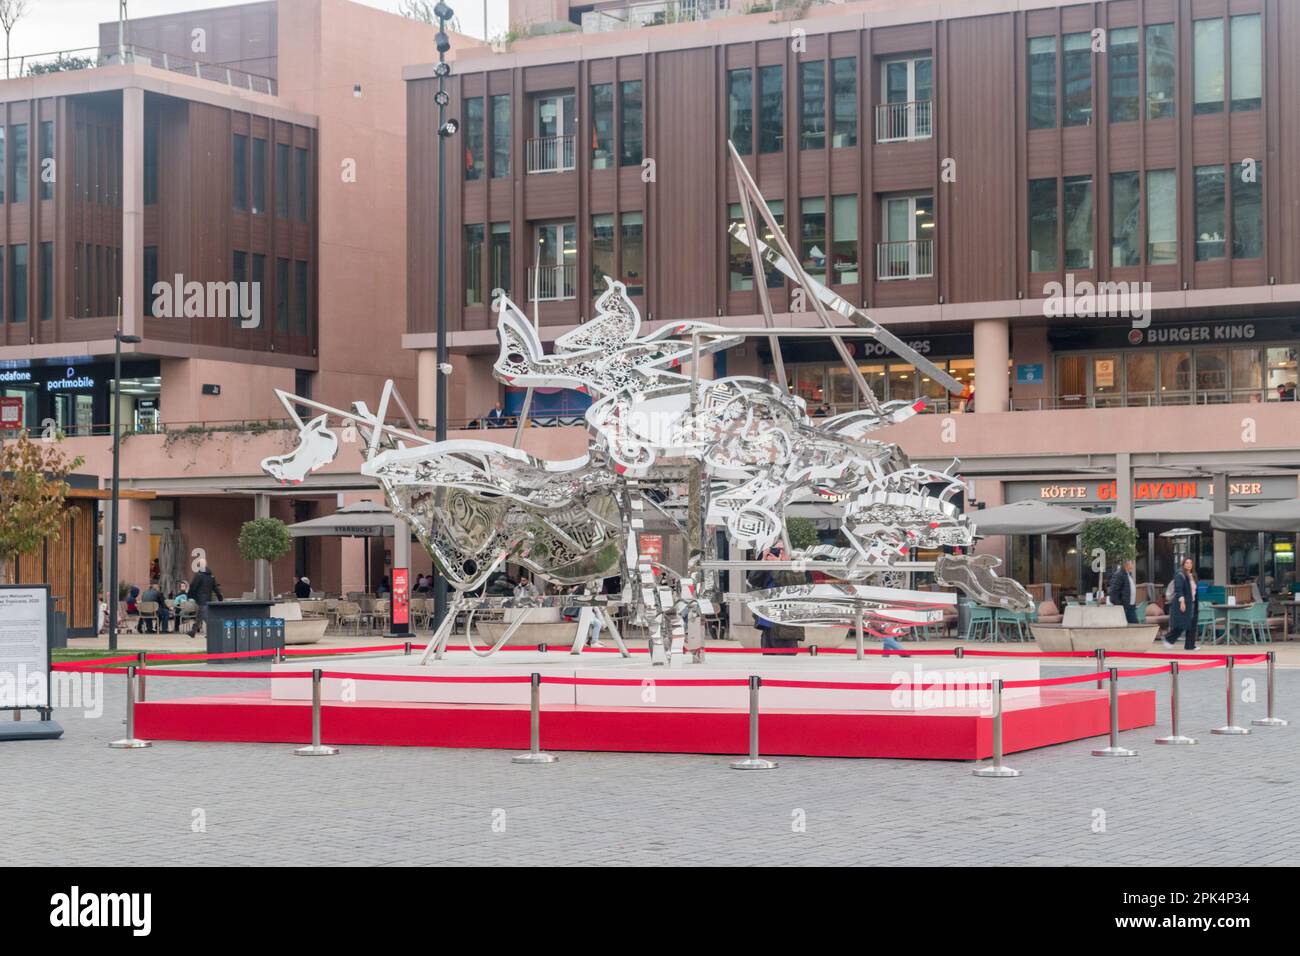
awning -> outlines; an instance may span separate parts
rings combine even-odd
[[[1213,505],[1211,500],[1200,498],[1189,498],[1181,500],[1134,508],[1134,521],[1149,521],[1182,524],[1205,522],[1210,520]]]
[[[1209,519],[1214,530],[1289,533],[1300,533],[1300,499],[1291,499],[1252,506],[1241,506],[1212,514]]]
[[[1085,522],[1094,516],[1079,510],[1032,500],[1028,500],[966,513],[980,535],[1010,535],[1067,534],[1080,532]]]
[[[346,506],[333,514],[298,522],[287,527],[291,537],[331,536],[346,537],[392,537],[398,519],[384,506],[373,502],[365,501]]]

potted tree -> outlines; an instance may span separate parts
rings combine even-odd
[[[1085,522],[1081,537],[1085,558],[1092,562],[1092,567],[1098,574],[1098,591],[1104,601],[1105,576],[1108,570],[1116,568],[1126,561],[1136,557],[1137,532],[1120,518],[1111,516],[1092,519]]]
[[[242,525],[238,540],[238,547],[241,555],[245,560],[268,562],[267,580],[269,593],[256,593],[259,600],[269,600],[274,593],[271,563],[288,554],[293,544],[286,523],[274,517],[261,517],[246,522]]]

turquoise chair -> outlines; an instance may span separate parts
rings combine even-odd
[[[1203,605],[1198,605],[1197,628],[1197,642],[1206,641],[1211,644],[1220,643],[1220,633],[1217,623],[1217,615],[1213,608]]]
[[[1260,601],[1247,607],[1236,609],[1230,609],[1227,613],[1228,643],[1271,643],[1271,636],[1269,631],[1267,606]]]
[[[996,640],[1003,640],[1003,630],[1014,631],[1016,640],[1022,642],[1026,640],[1027,626],[1030,619],[1030,613],[1021,611],[1013,612],[1004,610],[999,612],[996,617]]]
[[[979,605],[971,605],[965,637],[966,641],[988,641],[996,639],[993,633],[994,615],[991,608]]]

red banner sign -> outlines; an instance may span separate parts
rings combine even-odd
[[[0,397],[0,429],[21,429],[24,421],[24,411],[23,398],[19,396]]]
[[[393,626],[409,624],[409,570],[405,568],[394,568],[392,575],[392,593],[391,618]]]

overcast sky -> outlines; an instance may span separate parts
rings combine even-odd
[[[36,54],[97,46],[98,40],[98,23],[117,19],[119,0],[28,0],[29,12],[14,28],[11,41],[11,51],[14,56]],[[196,9],[236,5],[239,0],[128,0],[129,16],[139,18]],[[456,11],[462,32],[477,37],[483,37],[484,0],[446,0]],[[486,0],[490,35],[506,32],[507,0]],[[401,0],[353,0],[369,6],[396,12]]]

